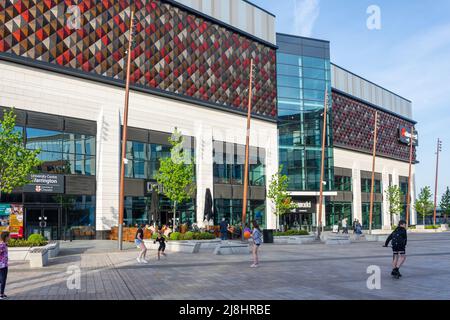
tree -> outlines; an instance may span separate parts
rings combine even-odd
[[[22,133],[16,130],[15,125],[16,121],[16,117],[13,109],[8,112],[4,112],[3,120],[0,120],[0,192],[10,193],[16,188],[24,186],[30,182],[30,174],[36,172],[36,168],[42,163],[37,157],[41,150],[27,150],[24,145]]]
[[[282,174],[283,166],[280,166],[279,171],[273,175],[272,175],[269,187],[268,194],[268,198],[273,202],[275,214],[277,217],[276,226],[278,230],[279,218],[283,215],[298,207],[297,204],[292,202],[292,199],[287,191],[288,187],[288,178],[286,175]]]
[[[422,216],[423,220],[423,225],[425,225],[425,217],[430,214],[430,213],[433,209],[434,205],[431,199],[432,193],[431,195],[431,190],[429,186],[425,186],[427,187],[422,188],[419,195],[417,199],[416,198],[415,206],[414,206],[417,212]]]
[[[403,211],[403,204],[401,200],[403,194],[401,190],[398,185],[392,185],[394,186],[389,186],[387,190],[386,189],[386,194],[389,204],[389,211],[391,218],[391,225],[395,225],[395,217],[400,215]]]
[[[183,137],[176,127],[174,132],[169,139],[171,146],[171,156],[160,160],[160,167],[156,177],[158,183],[162,185],[163,189],[162,193],[170,199],[173,205],[173,226],[175,232],[176,222],[176,214],[177,206],[191,199],[195,188],[194,181],[194,168],[193,159],[189,158],[183,148]]]
[[[448,186],[445,193],[444,193],[440,202],[440,207],[442,211],[442,212],[445,216],[445,223],[447,223],[447,217],[450,213],[450,189]]]

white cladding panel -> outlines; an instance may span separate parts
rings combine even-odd
[[[412,103],[409,101],[391,92],[356,75],[343,69],[336,65],[332,64],[332,87],[338,90],[365,101],[390,111],[401,116],[411,119],[413,118],[412,111]]]
[[[243,0],[177,0],[179,3],[194,9],[223,22],[261,39],[276,45],[275,17],[263,10]]]

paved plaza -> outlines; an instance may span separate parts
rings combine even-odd
[[[170,299],[209,300],[222,299],[231,300],[359,299],[450,299],[450,233],[410,235],[407,249],[408,257],[401,280],[393,280],[389,274],[391,270],[391,248],[382,248],[382,243],[360,242],[339,246],[329,246],[319,243],[304,245],[263,245],[261,251],[261,264],[259,268],[251,268],[251,255],[218,256],[207,252],[195,254],[169,253],[168,258],[157,262],[155,251],[149,251],[150,264],[144,265],[136,262],[137,251],[132,244],[126,244],[123,252],[116,251],[116,242],[106,241],[85,241],[63,242],[60,256],[51,260],[50,265],[42,269],[30,269],[27,263],[11,262],[7,292],[11,299],[92,300],[96,299],[129,300],[153,300]],[[381,289],[369,290],[366,283],[369,276],[366,269],[372,265],[381,267]],[[78,267],[81,272],[80,289],[70,290],[67,285],[68,268]]]

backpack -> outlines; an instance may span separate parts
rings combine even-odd
[[[401,228],[397,228],[393,233],[392,238],[392,246],[395,247],[399,247],[404,246],[405,242],[405,240],[402,236]]]

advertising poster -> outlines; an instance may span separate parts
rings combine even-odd
[[[6,231],[10,231],[11,238],[23,238],[23,205],[17,204],[0,204],[0,232]]]

